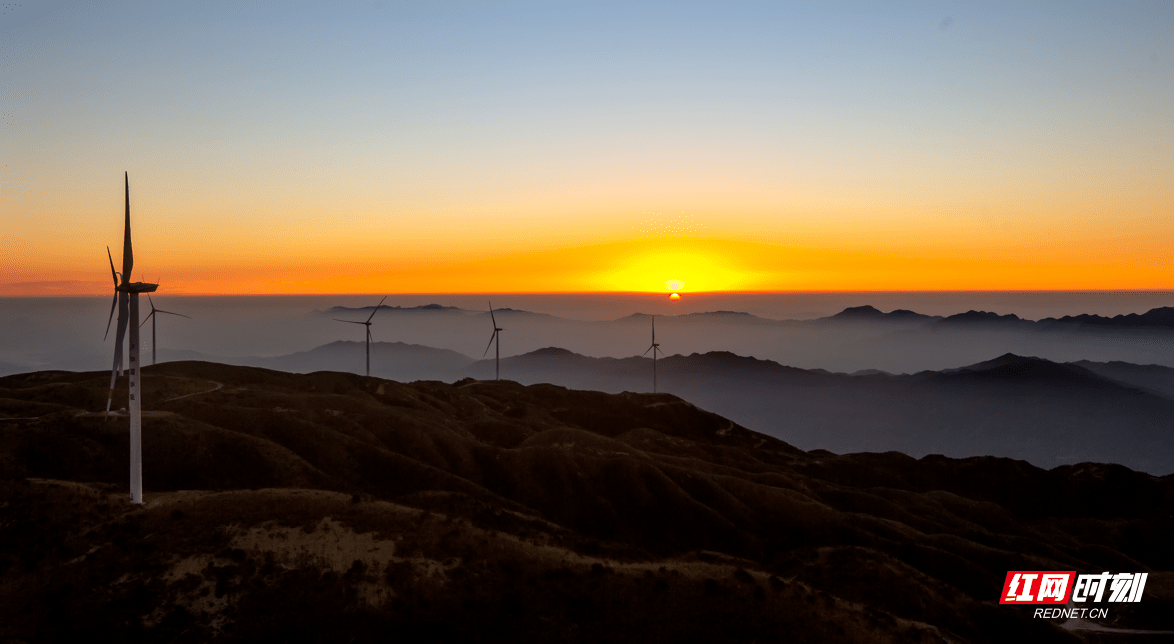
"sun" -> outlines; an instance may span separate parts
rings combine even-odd
[[[682,299],[681,298],[681,296],[677,293],[672,293],[669,298],[669,299],[674,301]]]

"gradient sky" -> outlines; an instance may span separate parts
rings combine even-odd
[[[664,291],[665,280],[682,279],[684,290],[1174,289],[1174,2],[573,2],[567,1],[165,2],[27,0],[3,5],[0,75],[0,295],[106,294],[111,288],[104,246],[121,253],[122,172],[130,172],[137,280],[162,281],[160,293],[274,293]]]

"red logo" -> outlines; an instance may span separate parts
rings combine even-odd
[[[1076,575],[1076,571],[1009,571],[1007,575],[1000,599],[1000,604],[1067,604],[1073,587],[1073,582]]]

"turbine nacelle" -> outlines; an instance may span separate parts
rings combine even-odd
[[[641,357],[647,356],[648,352],[652,352],[653,358],[653,379],[654,383],[653,392],[656,393],[657,383],[656,362],[658,353],[664,355],[662,350],[659,349],[660,344],[655,341],[655,317],[653,314],[652,319],[652,342],[648,349],[644,353]]]
[[[493,327],[493,332],[485,351],[483,353],[483,357],[487,354],[489,347],[494,345],[496,340],[497,346],[495,352],[495,379],[500,379],[500,332],[505,329],[496,326],[496,321],[493,310],[492,305],[490,300],[489,305],[489,310]]]
[[[157,313],[163,313],[191,319],[190,317],[185,315],[158,309],[154,306],[152,299],[148,293],[148,299],[151,307],[151,311],[140,325],[140,328],[145,325],[148,321],[152,321],[152,365],[156,364],[157,360],[157,342],[156,329]]]
[[[372,312],[366,321],[360,321],[342,320],[336,318],[333,320],[343,322],[364,325],[366,328],[366,336],[367,376],[370,376],[370,344],[373,338],[370,328],[372,318],[385,301],[387,296],[384,297]]]
[[[191,319],[190,316],[162,310],[158,309],[154,306],[153,301],[148,294],[149,302],[152,310],[140,325],[140,327],[144,325],[154,316],[158,313],[162,313],[174,315]]]

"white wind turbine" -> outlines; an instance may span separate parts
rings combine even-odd
[[[116,291],[107,328],[107,336],[116,304],[119,312],[109,397],[106,412],[108,419],[116,378],[121,375],[123,354],[122,347],[123,340],[129,329],[128,374],[128,389],[129,393],[128,412],[130,419],[130,495],[132,503],[142,504],[141,415],[141,402],[139,346],[138,295],[155,291],[159,285],[146,283],[131,283],[130,278],[133,267],[133,254],[131,236],[128,173],[125,177],[125,195],[126,201],[124,234],[123,267],[121,274],[115,271],[109,247],[108,254]]]
[[[650,346],[643,355],[646,356],[649,351],[653,351],[653,376],[654,386],[653,393],[656,393],[657,387],[657,374],[656,369],[657,353],[664,353],[659,349],[659,345],[655,339],[655,315],[652,315],[652,342]]]
[[[491,319],[494,329],[489,342],[483,356],[487,354],[488,348],[497,341],[497,346],[495,352],[495,379],[500,380],[500,367],[499,363],[500,357],[500,332],[504,329],[496,327],[496,323],[491,302],[489,302],[490,308]]]
[[[156,326],[155,321],[158,313],[163,313],[175,315],[189,319],[191,319],[189,316],[161,310],[155,308],[149,294],[148,297],[151,307],[151,312],[140,326],[145,325],[148,320],[152,321],[152,365],[156,365]]]
[[[386,300],[386,295],[384,297],[372,312],[366,321],[362,322],[334,319],[337,321],[365,325],[366,327],[366,375],[370,377],[370,343],[372,339],[371,331],[370,330],[371,320],[384,301]]]

